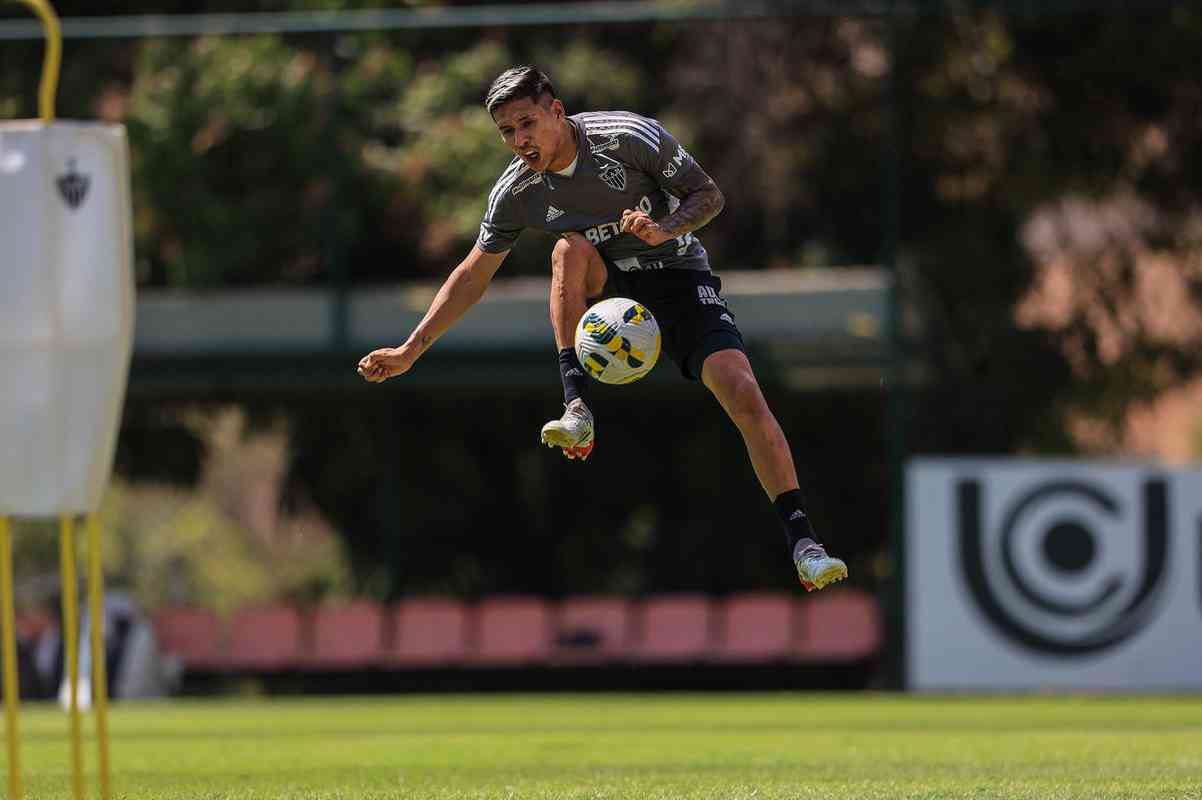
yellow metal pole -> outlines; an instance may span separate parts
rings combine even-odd
[[[78,604],[76,598],[74,519],[65,515],[61,518],[60,535],[61,570],[63,581],[63,632],[69,687],[72,745],[73,788],[76,800],[83,799],[82,760],[77,690],[78,674],[77,623]],[[8,736],[10,779],[10,797],[16,800],[20,795],[15,708],[17,700],[16,689],[15,646],[10,650],[15,628],[12,604],[12,573],[10,540],[7,519],[0,519],[0,570],[3,586],[4,683]],[[55,106],[61,64],[62,40],[59,19],[48,0],[17,0],[30,8],[42,21],[46,40],[39,94],[39,115],[43,123],[51,123],[57,115]]]
[[[33,10],[42,21],[46,40],[46,47],[43,62],[43,70],[39,90],[39,112],[42,122],[52,122],[56,116],[55,101],[57,92],[61,62],[62,40],[59,20],[53,8],[47,0],[17,0]]]
[[[0,515],[0,590],[2,606],[3,648],[3,689],[5,708],[9,782],[9,797],[15,800],[21,798],[21,784],[19,763],[18,724],[19,691],[17,679],[13,577],[10,526],[8,518]]]
[[[78,613],[76,566],[75,521],[71,515],[62,515],[60,529],[60,551],[62,582],[62,605],[66,672],[69,685],[69,707],[73,795],[76,800],[83,800],[82,747],[77,689],[78,685]]]
[[[93,670],[92,677],[92,694],[96,725],[99,766],[100,795],[102,800],[108,800],[110,795],[109,770],[109,747],[107,717],[107,690],[104,601],[104,580],[102,564],[101,525],[97,513],[87,515],[89,571],[91,649]]]

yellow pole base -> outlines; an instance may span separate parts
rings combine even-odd
[[[17,679],[13,575],[10,524],[7,517],[0,517],[0,611],[3,640],[3,688],[6,722],[6,736],[8,759],[9,797],[18,800],[21,796],[21,781],[19,761],[18,730],[19,689]]]
[[[101,527],[98,515],[92,512],[87,518],[90,607],[90,642],[92,658],[92,695],[95,718],[99,764],[100,800],[108,800],[110,795],[107,708],[107,690],[104,601],[104,584],[101,539]]]
[[[69,717],[73,797],[77,800],[83,800],[82,746],[78,697],[78,613],[75,534],[75,518],[69,515],[63,515],[60,524],[60,549],[62,584],[62,607],[64,635],[65,671],[69,684]]]

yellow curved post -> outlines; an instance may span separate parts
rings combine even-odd
[[[60,551],[62,583],[63,638],[67,680],[69,684],[69,707],[73,795],[76,800],[83,800],[82,748],[78,699],[78,611],[76,566],[75,519],[69,515],[62,515],[60,527]]]
[[[92,698],[95,717],[99,765],[100,798],[105,800],[109,799],[109,760],[107,714],[107,690],[104,600],[104,581],[102,564],[101,527],[98,515],[92,512],[87,517],[90,607],[90,643],[92,666]]]
[[[18,736],[18,718],[19,694],[16,661],[15,618],[13,603],[13,577],[10,526],[8,518],[0,515],[0,591],[2,607],[3,647],[3,686],[6,720],[6,732],[9,780],[9,797],[18,800],[21,795]]]
[[[39,90],[39,114],[42,121],[47,123],[53,121],[57,115],[55,107],[61,61],[62,43],[61,30],[57,14],[47,0],[16,0],[32,9],[42,21],[46,40],[46,46],[43,63],[43,69]]]

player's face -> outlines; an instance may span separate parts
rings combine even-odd
[[[540,103],[528,98],[520,98],[504,104],[494,111],[494,119],[505,143],[533,171],[546,171],[563,145],[564,123],[564,109],[562,103],[557,99]]]

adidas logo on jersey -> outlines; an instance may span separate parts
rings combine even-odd
[[[553,206],[548,206],[546,216],[546,222],[550,222],[564,215],[564,211]]]
[[[795,510],[791,516],[789,517],[789,521],[793,521],[799,519],[807,517],[804,512],[800,510]]]

